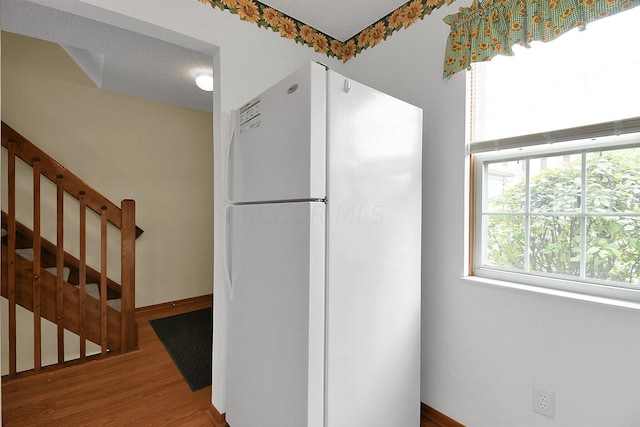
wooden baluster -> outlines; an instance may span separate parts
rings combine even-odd
[[[8,198],[7,239],[7,258],[8,262],[7,271],[7,282],[8,306],[9,317],[8,321],[9,339],[9,378],[15,378],[17,369],[16,366],[16,347],[17,343],[16,336],[16,296],[15,292],[16,280],[15,262],[16,230],[15,210],[16,204],[15,158],[16,156],[16,144],[15,140],[10,139],[8,145],[8,189],[7,194]]]
[[[40,307],[41,301],[40,278],[41,272],[41,217],[40,213],[41,201],[40,181],[41,167],[40,159],[36,157],[33,161],[33,265],[32,269],[33,275],[33,309],[34,331],[34,370],[39,371],[42,363],[41,352],[41,311]]]
[[[64,263],[64,175],[57,175],[57,239],[56,262],[57,271],[56,284],[56,308],[58,351],[58,364],[63,366],[65,357],[64,346],[64,285],[63,281]]]
[[[135,214],[135,200],[123,200],[121,204],[122,225],[121,232],[121,352],[124,353],[130,351],[135,350],[137,343],[135,326],[135,243],[136,237]]]
[[[107,207],[103,206],[101,209],[101,262],[100,295],[100,322],[101,352],[102,356],[106,356],[107,350],[107,281]]]
[[[82,361],[86,361],[86,335],[85,331],[86,311],[86,202],[85,197],[86,193],[80,190],[79,197],[80,206],[79,219],[80,223],[79,236],[79,289],[78,320],[80,355]]]
[[[106,354],[109,343],[108,326],[107,231],[108,221],[121,230],[121,307],[120,347],[123,352],[134,350],[137,346],[137,330],[135,320],[135,239],[139,230],[135,225],[135,202],[131,200],[122,200],[122,208],[118,208],[8,126],[2,122],[2,145],[8,149],[7,213],[7,263],[8,335],[9,347],[8,354],[9,368],[8,377],[13,380],[17,375],[17,303],[21,296],[17,281],[16,262],[18,258],[15,252],[17,243],[16,200],[16,182],[15,173],[17,157],[33,165],[34,183],[33,245],[34,259],[32,287],[33,291],[32,301],[34,324],[34,370],[42,370],[42,315],[44,310],[42,272],[42,249],[44,242],[41,233],[41,176],[45,177],[57,184],[56,235],[56,285],[55,312],[58,336],[58,365],[65,365],[65,352],[64,337],[65,326],[75,323],[75,315],[68,306],[65,314],[65,291],[64,270],[65,266],[64,237],[64,206],[65,194],[77,197],[82,206],[80,230],[80,258],[78,267],[80,276],[79,291],[78,325],[82,358],[86,359],[87,322],[86,301],[86,275],[89,268],[86,264],[86,209],[101,211],[101,235],[100,324],[102,354]]]

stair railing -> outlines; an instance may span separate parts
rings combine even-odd
[[[80,338],[80,361],[86,360],[86,274],[87,270],[86,251],[86,210],[90,209],[100,216],[100,332],[101,355],[105,356],[108,350],[107,341],[108,332],[107,301],[107,224],[111,224],[120,231],[121,274],[120,345],[119,352],[124,353],[137,349],[137,329],[135,321],[135,239],[143,232],[135,224],[135,201],[124,199],[119,207],[113,203],[2,121],[2,145],[8,151],[7,172],[7,285],[9,344],[9,379],[17,376],[16,349],[16,180],[16,157],[33,168],[33,267],[32,271],[33,289],[34,345],[34,372],[41,369],[41,351],[40,308],[42,304],[40,288],[41,274],[40,256],[41,252],[41,205],[40,176],[44,176],[56,185],[56,286],[55,317],[57,326],[58,366],[65,363],[64,339],[65,321],[64,263],[65,259],[64,240],[64,199],[66,193],[79,201],[79,259],[78,308],[76,329]]]

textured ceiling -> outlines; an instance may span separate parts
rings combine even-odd
[[[199,90],[194,83],[194,77],[199,72],[212,70],[212,57],[207,54],[68,13],[56,8],[56,0],[37,0],[33,3],[26,0],[0,0],[0,14],[2,18],[2,30],[57,43],[71,56],[100,89],[204,111],[212,111],[213,97],[211,93]],[[345,41],[407,2],[403,0],[261,0],[266,5],[272,7],[338,40]],[[237,25],[248,25],[240,20]]]
[[[203,92],[195,86],[194,79],[197,72],[212,71],[212,57],[202,53],[133,32],[25,1],[1,1],[0,10],[2,17],[2,30],[57,43],[71,56],[100,89],[209,112],[213,110],[213,95],[209,92]]]

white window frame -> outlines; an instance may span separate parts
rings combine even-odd
[[[640,288],[633,285],[616,282],[612,282],[532,272],[524,272],[486,265],[482,265],[486,237],[483,225],[483,198],[486,192],[483,173],[487,163],[498,161],[508,161],[552,155],[573,154],[585,151],[598,151],[598,149],[613,149],[640,145],[640,132],[623,135],[583,139],[545,145],[535,144],[522,148],[513,148],[496,151],[487,151],[472,155],[475,174],[473,178],[474,187],[469,189],[473,192],[474,205],[469,207],[473,210],[473,228],[472,267],[470,274],[472,278],[492,284],[513,287],[550,294],[560,295],[640,309]],[[592,127],[586,126],[579,129],[573,129],[571,134],[587,136]],[[622,213],[623,216],[640,216],[640,214],[632,214]]]
[[[596,110],[591,103],[583,101],[571,105],[578,119],[568,120],[566,126],[579,126],[566,129],[556,129],[564,123],[533,113],[539,104],[531,103],[532,112],[527,112],[528,100],[516,91],[507,93],[499,92],[494,105],[510,105],[512,98],[522,104],[514,104],[513,110],[495,111],[484,107],[476,112],[476,102],[468,89],[466,131],[468,170],[473,171],[473,176],[469,176],[467,212],[470,218],[464,279],[471,281],[628,307],[640,310],[640,287],[628,284],[545,274],[533,272],[528,273],[480,264],[483,247],[482,209],[484,192],[482,191],[484,162],[498,160],[505,161],[525,158],[575,153],[583,150],[626,147],[640,143],[640,114],[636,103],[615,105],[621,109],[599,110],[607,106],[601,102]],[[581,64],[580,58],[591,58],[590,51],[601,52],[597,64],[609,64],[612,57],[621,58],[623,66],[608,74],[619,77],[610,93],[620,93],[627,99],[637,99],[639,85],[624,86],[636,74],[637,58],[626,54],[627,45],[616,40],[632,41],[627,30],[635,31],[634,21],[640,12],[640,7],[589,24],[586,31],[564,36],[549,44],[560,47],[560,56],[556,56],[557,52],[550,52],[548,58],[537,41],[529,51],[534,56],[522,57],[524,64],[554,64],[531,77],[551,82],[556,70],[570,70],[572,63]],[[471,124],[476,120],[481,127],[489,123],[489,128],[504,123],[508,125],[496,132],[485,132],[484,128],[474,129]],[[516,84],[518,80],[501,82],[499,86],[476,87],[481,93]],[[467,73],[467,89],[481,81],[483,75],[474,76],[472,71]],[[564,45],[563,41],[579,35],[583,41],[576,46]],[[574,74],[560,74],[558,82],[572,82]],[[545,126],[528,126],[519,120],[524,117]],[[508,75],[524,78],[526,73],[520,75],[516,69],[507,70]],[[597,99],[600,87],[596,85],[593,92],[586,92],[587,97],[593,95]],[[600,76],[603,69],[596,65],[593,76]],[[578,70],[587,72],[591,69],[578,65]],[[615,121],[590,124],[599,119]],[[511,58],[494,58],[491,62]],[[609,32],[606,36],[598,28]],[[514,45],[514,52],[521,47]],[[517,57],[524,48],[515,53]],[[608,98],[607,103],[616,101]]]

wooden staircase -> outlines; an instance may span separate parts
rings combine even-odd
[[[143,232],[135,224],[135,201],[123,200],[119,208],[3,122],[2,127],[2,145],[7,151],[7,212],[2,212],[2,296],[8,299],[8,319],[1,319],[9,325],[9,372],[6,379],[17,378],[21,373],[17,373],[17,305],[33,313],[34,373],[42,369],[42,342],[41,319],[47,319],[57,326],[57,367],[88,360],[86,342],[90,341],[100,346],[100,356],[130,352],[138,347],[137,326],[135,320],[135,239]],[[43,198],[41,188],[41,176],[55,184],[55,205],[56,243],[51,242],[42,237],[41,232]],[[33,203],[32,230],[16,220],[16,191],[32,185]],[[119,232],[120,260],[120,284],[107,277],[107,256],[109,252],[108,227]],[[99,266],[93,268],[87,264],[87,214],[99,217],[99,236],[95,246],[99,246]],[[69,219],[65,220],[65,207],[69,207],[69,196],[76,200],[77,211],[73,212],[77,221],[79,241],[65,242],[65,224],[69,226]],[[64,335],[65,329],[79,336],[79,360],[65,361]],[[32,183],[16,182],[16,158],[32,168]],[[75,245],[79,257],[74,257],[64,249]]]

